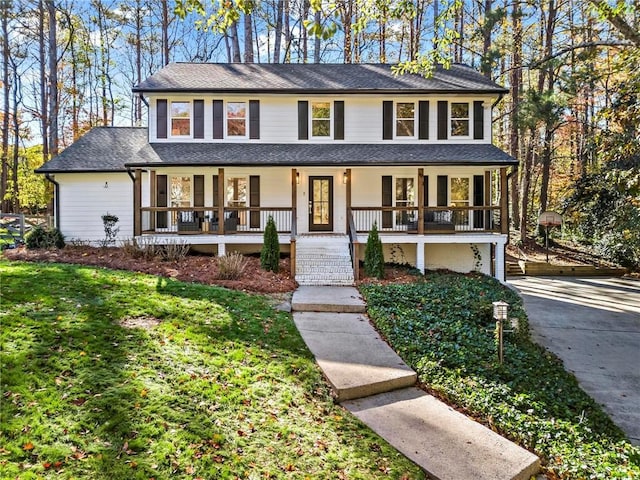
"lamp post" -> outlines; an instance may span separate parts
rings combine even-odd
[[[508,312],[509,304],[503,301],[492,302],[493,308],[493,315],[496,322],[496,332],[498,347],[498,355],[499,363],[502,364],[503,362],[503,323],[507,320],[508,316]]]

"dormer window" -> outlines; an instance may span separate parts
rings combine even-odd
[[[466,102],[462,103],[453,102],[451,103],[450,132],[451,137],[468,137],[470,134],[470,112],[469,103]]]
[[[396,137],[415,137],[415,103],[398,102],[396,105]]]
[[[171,102],[171,135],[175,137],[178,136],[190,136],[191,118],[191,109],[190,102]]]
[[[312,102],[311,105],[312,137],[331,137],[331,102]]]
[[[227,136],[230,137],[246,137],[247,133],[247,102],[227,102],[226,114]]]

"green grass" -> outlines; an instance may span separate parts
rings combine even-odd
[[[0,261],[1,297],[1,367],[0,478],[178,479],[271,478],[425,478],[419,469],[332,401],[329,390],[287,313],[275,311],[264,297],[138,274],[58,264],[36,264]],[[154,328],[124,328],[120,323],[127,319],[159,320]]]
[[[581,390],[574,376],[566,372],[558,359],[530,341],[526,317],[519,296],[489,277],[435,273],[425,276],[424,281],[408,285],[362,286],[372,320],[394,348],[418,373],[420,380],[440,396],[541,456],[551,478],[583,479],[640,478],[640,449],[633,447],[597,404]],[[518,319],[520,334],[506,334],[505,363],[501,366],[497,364],[491,301],[506,300],[511,306],[509,316]]]

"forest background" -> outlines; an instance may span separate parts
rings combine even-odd
[[[145,105],[130,89],[169,62],[380,63],[399,64],[398,73],[410,71],[428,75],[435,64],[466,63],[510,90],[494,109],[494,142],[520,161],[509,176],[510,214],[514,239],[522,243],[538,234],[537,215],[549,209],[564,214],[563,235],[591,246],[597,252],[630,268],[640,268],[640,0],[215,0],[0,0],[2,78],[0,212],[43,212],[51,200],[50,184],[32,171],[75,141],[92,127],[102,125],[145,125]]]

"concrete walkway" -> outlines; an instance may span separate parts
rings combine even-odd
[[[366,305],[354,287],[306,287],[301,287],[293,294],[292,303],[294,322],[343,406],[434,478],[442,480],[527,480],[539,471],[539,461],[537,457],[415,387],[416,375],[390,348],[380,337],[365,315]]]
[[[634,444],[640,445],[640,280],[627,278],[520,277],[508,281],[520,291],[527,311],[534,340],[560,357],[568,370],[574,373],[583,389],[593,398],[602,405],[615,423],[624,430]]]

